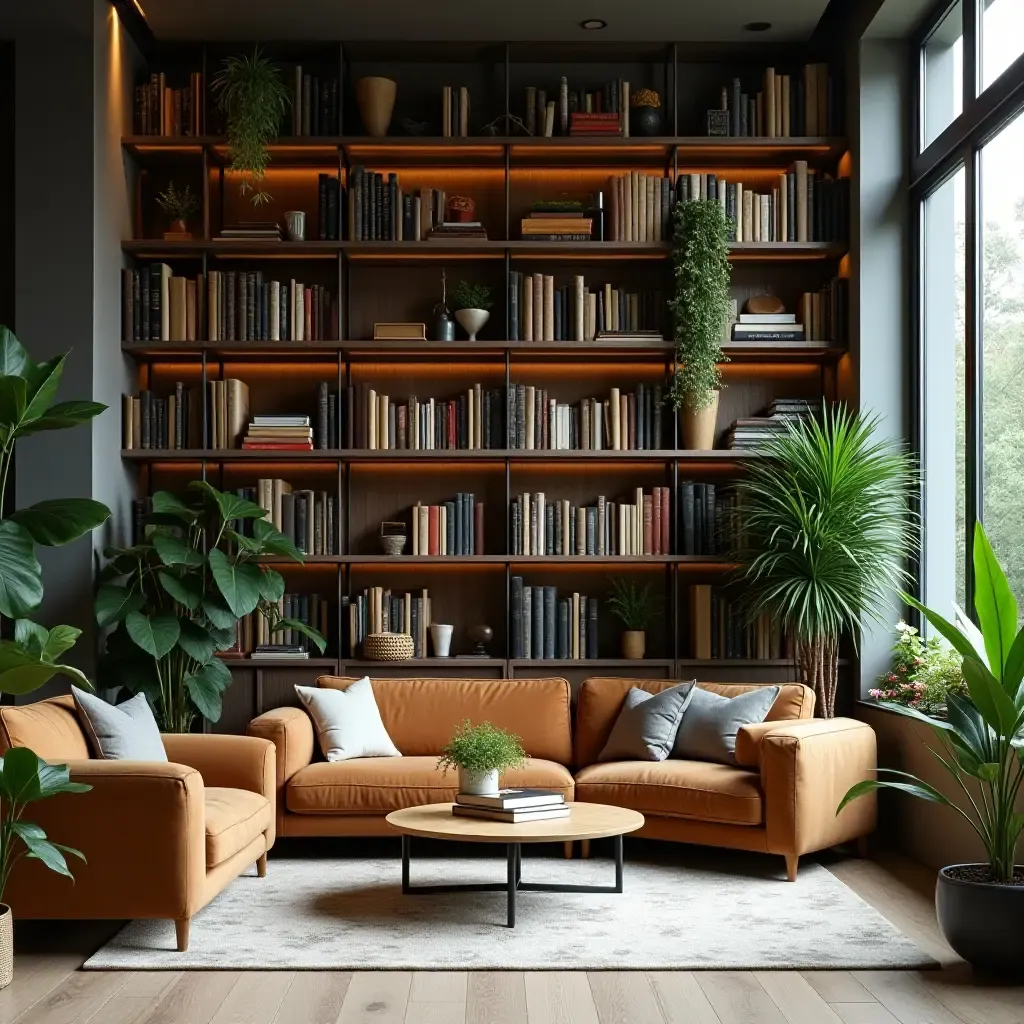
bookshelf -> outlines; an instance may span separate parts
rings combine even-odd
[[[209,84],[223,57],[246,47],[181,43],[150,53],[148,70],[202,74],[199,136],[125,135],[122,143],[133,199],[133,236],[122,244],[127,268],[165,261],[175,274],[205,278],[213,270],[263,270],[268,277],[297,278],[327,286],[337,298],[337,337],[313,341],[121,341],[138,387],[165,393],[169,383],[184,378],[206,395],[206,382],[234,376],[251,384],[251,412],[315,414],[312,380],[327,380],[333,389],[368,380],[392,395],[447,395],[474,381],[501,388],[520,381],[542,384],[562,402],[669,379],[673,344],[658,340],[510,341],[510,272],[540,273],[670,292],[669,244],[662,242],[542,242],[519,239],[518,219],[539,195],[586,195],[627,170],[658,176],[704,171],[760,186],[798,160],[837,177],[848,173],[847,143],[842,135],[775,138],[702,136],[704,112],[717,106],[720,87],[739,74],[754,82],[765,65],[798,67],[809,59],[799,47],[688,47],[682,44],[378,44],[345,42],[268,47],[288,82],[291,65],[299,62],[339,81],[337,134],[281,137],[270,147],[269,206],[253,212],[240,198]],[[681,451],[678,418],[666,412],[658,450],[397,449],[336,448],[281,452],[204,448],[122,450],[139,497],[202,477],[220,488],[251,486],[257,478],[275,477],[332,494],[339,509],[338,554],[310,556],[304,566],[285,565],[287,590],[324,595],[332,604],[328,656],[297,663],[235,658],[220,731],[238,731],[264,709],[295,701],[291,686],[324,672],[512,677],[556,673],[577,682],[594,673],[779,682],[796,676],[787,659],[693,659],[688,631],[690,585],[723,583],[731,567],[715,556],[660,555],[622,556],[512,555],[509,517],[512,498],[535,490],[585,505],[598,494],[626,498],[635,488],[670,487],[672,551],[679,531],[679,484],[688,478],[726,487],[756,455],[743,450]],[[636,663],[619,658],[618,627],[602,608],[597,659],[517,659],[511,650],[510,593],[511,576],[603,598],[611,574],[654,584],[664,600],[664,617],[648,634],[648,657]],[[328,174],[346,186],[355,165],[400,175],[410,188],[441,187],[474,197],[487,240],[403,242],[317,238],[317,175]],[[656,137],[532,137],[506,133],[507,117],[519,114],[524,87],[564,75],[578,82],[623,78],[661,93],[664,134]],[[452,653],[468,652],[467,627],[485,622],[495,631],[488,658],[423,658],[410,662],[368,662],[344,650],[341,599],[370,586],[430,592],[434,618],[455,625]],[[809,337],[806,341],[727,341],[718,430],[763,408],[776,397],[839,397],[852,359],[844,344]],[[848,273],[847,244],[836,242],[735,242],[731,247],[734,298],[772,291],[793,310],[800,295]],[[470,490],[486,505],[486,553],[466,557],[379,554],[375,536],[381,520],[410,520],[410,505],[443,501]],[[450,288],[460,278],[492,286],[495,303],[479,341],[423,342],[371,340],[373,322],[430,322],[443,268]],[[474,105],[471,131],[495,121],[499,133],[456,138],[401,134],[404,122],[439,108],[442,84],[468,84]],[[388,138],[361,137],[353,83],[374,73],[396,79],[399,97]],[[242,218],[279,221],[290,208],[306,210],[308,242],[217,240],[218,229]],[[172,180],[191,184],[202,202],[186,240],[165,240],[153,197]]]

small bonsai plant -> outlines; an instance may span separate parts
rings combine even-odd
[[[489,286],[476,284],[461,280],[455,286],[453,290],[453,301],[456,310],[490,310],[493,304],[492,299],[492,290]]]
[[[877,687],[869,690],[869,696],[874,699],[913,708],[929,716],[946,717],[948,697],[951,693],[963,697],[969,696],[962,672],[962,657],[935,635],[922,639],[918,629],[901,620],[897,626],[898,635],[892,649],[892,664],[890,670],[877,677]]]
[[[527,758],[519,736],[496,727],[487,720],[474,727],[469,719],[465,719],[442,750],[437,766],[445,773],[450,769],[458,769],[461,792],[485,795],[497,793],[499,775],[510,769],[523,767]]]
[[[257,46],[252,55],[229,56],[213,81],[220,108],[227,118],[227,133],[232,170],[242,175],[240,190],[243,196],[250,195],[255,208],[270,201],[271,196],[262,186],[270,159],[268,144],[278,136],[282,119],[291,101],[290,93],[281,80],[278,68],[262,54]]]
[[[643,659],[646,648],[646,631],[650,625],[661,613],[660,599],[649,582],[641,586],[632,581],[615,577],[610,580],[612,590],[607,600],[610,611],[623,624],[622,647],[623,657],[633,660]]]

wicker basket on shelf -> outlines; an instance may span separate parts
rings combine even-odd
[[[363,642],[363,657],[367,660],[387,661],[412,659],[414,655],[414,647],[412,637],[406,634],[394,633],[377,633],[367,635]]]

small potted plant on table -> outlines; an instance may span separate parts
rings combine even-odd
[[[646,649],[646,630],[660,613],[659,603],[650,583],[646,583],[642,587],[633,582],[618,578],[611,578],[612,593],[608,600],[609,607],[613,615],[620,620],[625,628],[622,634],[622,657],[631,660],[640,660],[644,657]]]
[[[460,793],[482,795],[496,795],[499,791],[499,776],[507,770],[521,767],[525,764],[526,756],[519,737],[501,729],[487,721],[475,726],[466,718],[442,750],[438,765],[444,773],[449,769],[458,769]]]
[[[453,300],[456,308],[455,317],[466,332],[470,341],[477,341],[476,334],[488,323],[492,303],[491,296],[491,287],[460,281],[453,290]]]

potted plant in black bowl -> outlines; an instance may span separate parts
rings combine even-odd
[[[1024,814],[1018,810],[1024,775],[1024,628],[1018,629],[1018,605],[980,524],[976,526],[973,553],[976,582],[975,608],[980,629],[963,616],[959,629],[906,594],[903,599],[923,612],[933,626],[963,657],[962,669],[969,696],[948,693],[946,720],[931,718],[913,708],[886,701],[879,702],[898,713],[924,721],[935,730],[940,749],[932,750],[954,780],[960,795],[955,801],[917,777],[892,769],[878,769],[880,778],[859,783],[845,795],[838,809],[865,793],[880,787],[892,788],[951,808],[969,823],[985,848],[986,862],[945,866],[939,873],[936,894],[937,917],[943,934],[952,949],[977,968],[1000,973],[1024,973],[1024,865],[1016,863],[1016,851],[1024,825]]]

